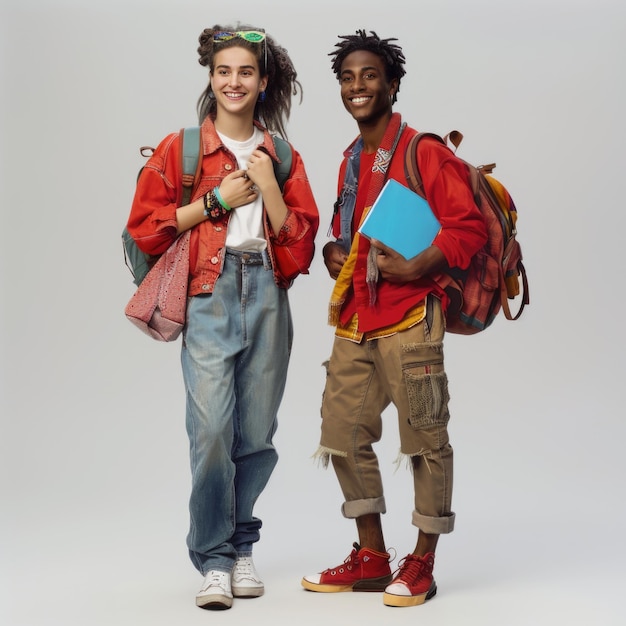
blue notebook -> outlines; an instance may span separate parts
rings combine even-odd
[[[425,199],[407,187],[393,179],[389,179],[386,183],[360,227],[358,232],[370,239],[376,239],[396,251],[408,260],[412,258],[431,245],[440,228],[440,224]]]

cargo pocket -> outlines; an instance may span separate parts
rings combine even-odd
[[[448,408],[449,396],[447,375],[445,371],[426,373],[417,373],[413,370],[403,370],[409,403],[409,423],[413,429],[418,430],[437,425],[446,425],[449,420],[449,412]],[[418,369],[425,371],[426,367]]]

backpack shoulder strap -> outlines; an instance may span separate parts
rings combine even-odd
[[[293,156],[293,148],[289,142],[277,136],[273,136],[273,139],[276,152],[280,162],[274,164],[275,173],[277,181],[282,192],[285,183],[291,173],[294,161]]]
[[[417,160],[417,151],[419,142],[425,137],[429,137],[447,146],[448,135],[445,139],[435,133],[421,132],[417,132],[409,141],[405,155],[405,176],[410,188],[423,198],[426,199],[421,175],[419,171]],[[448,270],[433,277],[440,287],[446,290],[451,301],[450,308],[459,310],[461,303],[458,294],[462,292],[462,284],[459,280],[463,272],[456,276],[457,273],[448,268]]]
[[[181,128],[179,132],[181,148],[182,194],[181,206],[189,204],[193,190],[197,186],[200,176],[202,162],[200,158],[201,148],[201,135],[199,126]],[[275,164],[275,173],[281,191],[291,172],[293,164],[293,148],[289,142],[275,135],[273,139],[277,155],[281,162]]]
[[[419,141],[425,137],[430,137],[446,145],[446,141],[437,134],[424,132],[422,133],[416,133],[410,140],[405,153],[405,176],[411,188],[421,196],[425,198],[422,179],[419,170],[417,162],[417,150]]]
[[[200,179],[201,167],[202,162],[200,158],[201,150],[201,135],[199,126],[183,128],[179,131],[181,150],[182,191],[181,207],[190,203],[192,194]]]
[[[452,131],[443,138],[435,133],[417,133],[411,139],[407,147],[405,158],[405,176],[411,187],[415,192],[425,198],[422,179],[419,170],[417,162],[417,152],[418,142],[425,137],[430,137],[448,147],[448,142],[452,143],[456,149],[461,143],[463,136],[459,131]],[[481,202],[480,193],[480,184],[479,169],[484,170],[484,173],[490,173],[495,167],[495,163],[477,168],[463,160],[468,170],[470,188],[471,188],[477,205],[480,206]]]

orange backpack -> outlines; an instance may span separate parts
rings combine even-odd
[[[485,165],[476,167],[464,161],[466,165],[475,200],[485,220],[488,232],[488,239],[484,246],[474,255],[467,270],[462,271],[455,268],[435,279],[451,298],[446,317],[446,332],[469,335],[479,332],[487,328],[501,309],[508,320],[518,320],[529,300],[528,280],[522,260],[521,247],[516,238],[517,209],[506,188],[490,174],[496,164]],[[454,130],[444,138],[430,133],[418,133],[410,140],[405,157],[405,172],[407,180],[412,189],[424,198],[423,184],[417,165],[417,145],[423,136],[433,137],[446,145],[449,140],[457,149],[464,135]],[[515,316],[511,312],[508,300],[520,295],[520,276],[522,285],[521,304]]]

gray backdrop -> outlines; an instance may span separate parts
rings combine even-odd
[[[623,624],[624,550],[623,443],[626,433],[620,388],[624,367],[622,240],[626,225],[623,202],[626,8],[619,0],[429,1],[294,2],[241,0],[235,5],[194,0],[4,1],[1,11],[2,76],[1,421],[0,619],[11,626],[74,625],[194,624],[219,619],[227,623],[376,623],[393,618],[399,623],[504,624]],[[356,538],[353,522],[340,517],[341,496],[332,472],[318,467],[311,457],[317,446],[324,360],[329,356],[333,330],[326,325],[326,306],[332,285],[318,254],[309,276],[300,277],[290,293],[297,335],[276,441],[281,461],[256,509],[265,524],[255,558],[268,590],[262,599],[237,602],[230,612],[210,616],[194,607],[193,597],[201,580],[186,557],[185,544],[189,475],[178,345],[159,344],[140,334],[122,314],[134,288],[122,257],[120,234],[130,208],[141,147],[196,121],[194,105],[208,78],[196,59],[197,37],[206,25],[240,20],[264,26],[291,54],[305,90],[302,105],[295,102],[288,135],[303,156],[322,215],[317,248],[325,244],[342,150],[357,135],[356,125],[342,107],[328,56],[339,36],[363,28],[400,39],[408,61],[396,108],[413,127],[443,133],[457,128],[466,134],[459,154],[474,163],[497,162],[496,175],[507,184],[518,206],[520,238],[531,283],[531,305],[519,323],[499,319],[480,337],[447,337],[447,363],[451,384],[451,433],[456,453],[455,496],[457,531],[440,541],[436,571],[440,594],[421,609],[385,609],[378,594],[311,594],[300,589],[300,576],[340,563]],[[411,481],[406,469],[394,467],[398,446],[394,412],[388,411],[380,452],[389,510],[384,520],[387,543],[402,558],[413,546]]]

